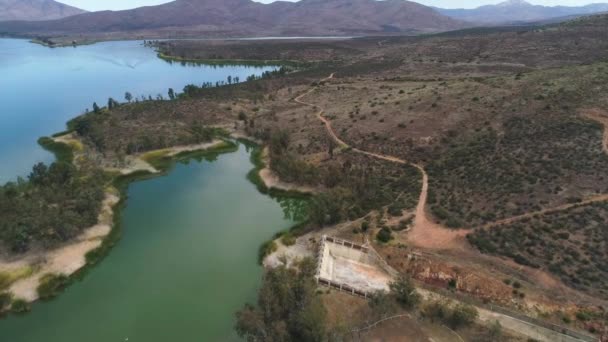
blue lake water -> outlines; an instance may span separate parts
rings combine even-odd
[[[0,321],[0,342],[108,342],[231,341],[238,340],[233,328],[236,311],[247,301],[254,303],[263,270],[257,263],[258,247],[275,233],[294,224],[294,214],[301,212],[303,202],[289,199],[276,200],[260,193],[245,177],[253,167],[248,149],[241,144],[238,151],[221,155],[212,160],[194,160],[177,165],[168,175],[132,184],[129,188],[127,207],[122,211],[122,236],[109,255],[57,298],[49,302],[36,303],[29,314],[22,316],[10,315]],[[49,49],[20,40],[0,40],[0,182],[26,174],[35,162],[52,160],[51,156],[36,145],[36,138],[62,130],[66,121],[96,101],[104,105],[110,95],[119,100],[127,90],[136,95],[166,94],[167,88],[182,89],[185,84],[221,81],[229,75],[245,79],[247,75],[258,74],[270,68],[184,66],[165,63],[138,42],[113,42],[75,48]]]
[[[183,66],[178,63],[170,64],[158,58],[155,51],[145,47],[138,41],[108,42],[85,46],[50,49],[24,40],[10,39],[0,39],[0,184],[26,174],[35,163],[52,161],[52,156],[37,146],[36,139],[64,130],[66,121],[81,113],[95,102],[102,106],[106,104],[109,96],[123,102],[125,92],[129,91],[135,96],[166,95],[169,87],[179,92],[185,85],[226,80],[227,75],[236,76],[243,80],[249,75],[262,73],[272,67],[226,66]]]

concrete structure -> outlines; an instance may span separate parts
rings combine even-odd
[[[389,291],[389,285],[392,280],[391,272],[387,268],[383,262],[374,251],[370,247],[331,237],[323,236],[319,247],[316,279],[319,284],[324,285],[359,296],[366,297],[378,291]]]

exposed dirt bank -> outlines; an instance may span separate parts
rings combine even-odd
[[[9,288],[9,292],[13,294],[14,298],[19,298],[31,302],[38,299],[37,289],[43,276],[47,274],[56,274],[71,275],[86,265],[86,254],[99,247],[112,229],[113,217],[113,208],[119,201],[118,190],[111,188],[106,193],[98,219],[98,223],[94,226],[87,229],[72,241],[51,251],[33,252],[14,260],[0,260],[0,272],[11,272],[28,267],[32,270],[31,274],[16,281]]]

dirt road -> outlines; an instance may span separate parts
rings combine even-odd
[[[418,246],[434,249],[451,248],[467,248],[463,238],[472,230],[454,230],[445,228],[429,219],[427,213],[426,206],[428,194],[428,175],[422,166],[393,156],[379,154],[352,147],[344,141],[335,133],[330,120],[324,117],[324,109],[320,108],[317,114],[318,119],[323,122],[329,135],[341,148],[346,149],[372,157],[383,160],[404,165],[410,165],[417,168],[422,173],[422,188],[416,210],[416,215],[413,227],[408,234],[408,240]],[[510,315],[478,308],[480,320],[489,323],[497,321],[505,328],[512,331],[537,340],[549,342],[558,341],[570,342],[581,341],[589,341],[593,339],[581,339],[566,335],[544,327],[530,323]],[[582,205],[594,202],[608,200],[608,195],[601,195],[576,204],[569,204],[537,212],[530,213],[495,222],[487,226],[493,226],[518,220],[539,214],[568,209],[577,205]],[[296,103],[315,108],[315,104],[302,100],[319,88],[315,86],[294,99]],[[420,290],[424,297],[433,297],[439,295],[425,290]],[[604,144],[608,152],[608,133],[605,133]],[[322,79],[321,83],[333,79],[335,74],[333,72],[329,77]],[[605,122],[608,123],[608,117]]]
[[[464,237],[471,231],[467,230],[457,230],[449,229],[438,224],[429,219],[426,206],[427,202],[429,185],[428,184],[428,174],[422,165],[410,162],[393,156],[380,154],[359,149],[348,144],[338,136],[332,126],[331,121],[324,116],[325,110],[320,107],[316,115],[324,125],[330,137],[343,149],[349,149],[353,152],[358,153],[378,159],[399,164],[412,166],[419,170],[422,176],[422,187],[418,203],[416,208],[415,219],[412,228],[408,233],[408,241],[416,246],[431,249],[452,249],[456,248],[460,249],[467,248]],[[294,99],[295,102],[309,107],[317,108],[318,106],[312,103],[302,100],[319,88],[317,85]],[[320,83],[328,81],[334,78],[334,72],[329,76],[321,80]]]

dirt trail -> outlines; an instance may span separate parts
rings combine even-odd
[[[429,219],[426,208],[428,193],[428,175],[423,166],[412,162],[392,156],[380,154],[359,149],[351,146],[344,141],[335,133],[330,120],[324,117],[324,109],[320,108],[317,114],[318,119],[323,122],[329,135],[343,149],[351,149],[351,151],[382,160],[399,164],[412,166],[419,170],[422,175],[422,187],[418,203],[416,209],[415,220],[412,228],[408,233],[408,241],[419,247],[434,249],[461,249],[466,248],[464,237],[471,231],[467,230],[454,230],[446,228],[436,223]],[[319,87],[314,87],[294,99],[295,102],[310,107],[317,107],[315,104],[303,101],[303,98],[314,92]],[[325,82],[334,78],[335,72],[329,76],[321,80],[320,83]]]
[[[516,216],[511,217],[493,222],[481,226],[481,228],[491,228],[502,225],[511,223],[536,216],[555,212],[564,211],[578,206],[582,206],[598,202],[603,202],[608,201],[608,194],[601,194],[576,203],[570,203],[540,210]]]
[[[423,177],[422,189],[416,209],[416,213],[413,227],[408,233],[408,241],[419,247],[434,249],[467,249],[467,244],[464,237],[474,229],[467,229],[453,230],[436,223],[429,219],[426,206],[428,194],[428,175],[423,166],[392,156],[375,153],[363,150],[350,146],[335,133],[331,121],[324,116],[324,109],[320,108],[316,115],[325,126],[328,133],[341,148],[346,149],[375,158],[395,163],[412,166],[418,169]],[[577,206],[608,201],[608,194],[601,194],[576,203],[571,203],[544,209],[500,220],[482,226],[479,228],[490,228],[511,223],[538,215],[567,210]],[[603,149],[608,155],[608,113],[599,109],[589,109],[584,112],[583,116],[602,123],[604,127]],[[309,107],[318,108],[315,104],[302,100],[319,88],[315,86],[295,98],[295,102]],[[320,83],[334,79],[335,73],[321,80]]]
[[[354,152],[391,162],[416,167],[423,175],[422,188],[416,210],[416,215],[413,227],[408,234],[408,240],[417,246],[433,249],[469,249],[465,241],[465,236],[473,230],[452,230],[435,223],[428,218],[426,207],[428,192],[428,175],[422,166],[393,156],[379,154],[362,150],[352,147],[345,142],[335,133],[330,120],[324,117],[324,109],[321,108],[317,113],[317,117],[323,122],[329,135],[342,148],[349,148]],[[545,342],[562,341],[566,342],[585,341],[589,339],[579,339],[524,321],[512,316],[476,307],[480,315],[480,320],[489,323],[498,321],[510,331]],[[541,213],[545,213],[563,210],[579,205],[608,200],[608,194],[594,197],[582,202],[564,205],[518,216],[489,224],[489,227],[503,223],[515,221]],[[293,100],[297,103],[311,107],[317,107],[316,105],[303,101],[303,98],[315,91],[319,87],[315,86]],[[606,128],[604,135],[604,149],[608,154],[608,116],[603,121]],[[426,298],[439,295],[426,290],[418,289]],[[327,81],[334,78],[334,72],[329,77],[322,79],[321,82]]]
[[[602,147],[604,152],[608,154],[608,112],[597,108],[593,108],[591,109],[587,109],[582,111],[582,115],[587,118],[600,123],[604,126],[603,138],[603,142]]]
[[[580,202],[565,204],[550,208],[548,208],[500,220],[480,226],[483,228],[491,228],[506,224],[509,224],[518,221],[536,216],[570,209],[578,206],[582,206],[594,203],[608,201],[608,194],[601,194],[586,199]],[[603,134],[602,147],[604,153],[608,154],[608,112],[597,108],[590,109],[586,109],[581,111],[582,116],[602,124],[604,128]]]

